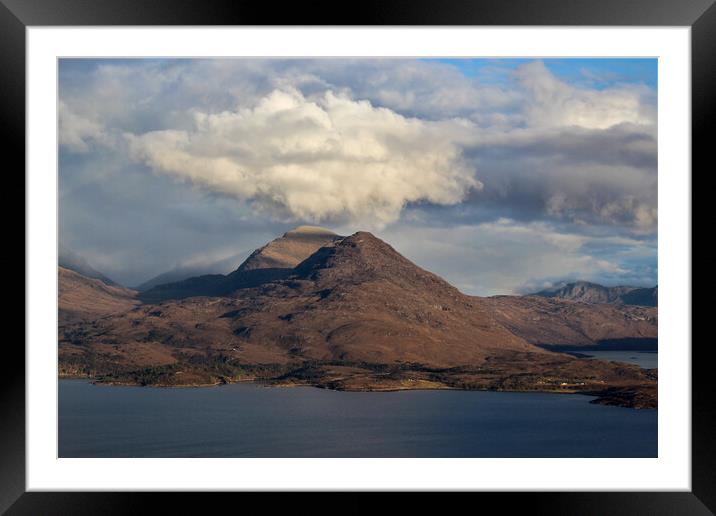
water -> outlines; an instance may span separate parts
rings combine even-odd
[[[585,355],[589,355],[589,357],[602,360],[622,362],[639,365],[640,367],[648,369],[658,367],[658,353],[654,352],[628,351],[613,351],[607,350],[601,351],[589,351],[579,352]]]
[[[248,384],[235,384],[210,388],[163,388],[96,386],[81,380],[59,380],[59,457],[657,457],[657,411],[601,406],[588,403],[588,395],[452,391],[338,392],[308,387],[271,388]]]

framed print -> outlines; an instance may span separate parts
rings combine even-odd
[[[24,171],[25,204],[25,348],[13,347],[3,400],[4,428],[1,506],[9,514],[126,513],[169,491],[329,491],[470,491],[517,509],[541,513],[710,514],[714,509],[713,403],[707,382],[708,346],[692,344],[691,285],[692,168],[706,166],[706,131],[713,117],[714,6],[706,1],[613,4],[558,1],[489,3],[475,2],[368,4],[351,18],[330,17],[316,5],[277,12],[261,6],[159,2],[2,2],[2,83],[6,152]]]

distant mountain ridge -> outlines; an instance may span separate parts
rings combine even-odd
[[[92,267],[86,259],[78,254],[60,245],[58,256],[58,266],[73,271],[85,277],[99,280],[110,286],[120,287],[121,285],[109,278]]]
[[[607,287],[594,283],[583,281],[578,281],[560,285],[534,293],[529,295],[590,303],[601,303],[646,306],[658,306],[658,286],[652,287],[643,287],[621,286]]]
[[[179,282],[194,277],[217,274],[226,274],[235,269],[246,255],[246,253],[237,253],[222,259],[214,261],[210,263],[196,264],[184,264],[148,279],[134,288],[141,292],[146,291],[160,285]]]

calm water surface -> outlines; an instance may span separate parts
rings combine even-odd
[[[271,388],[248,384],[235,384],[211,388],[164,388],[97,386],[81,380],[59,380],[59,457],[657,457],[657,411],[600,406],[587,403],[591,398],[582,395],[453,391],[410,391],[383,393],[332,391],[308,387]]]
[[[658,368],[658,352],[624,351],[613,351],[605,350],[603,351],[584,351],[583,354],[598,359],[603,360],[623,362],[639,365],[640,367],[648,369],[653,368]]]

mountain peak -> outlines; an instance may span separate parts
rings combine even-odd
[[[286,232],[283,236],[285,238],[289,238],[299,236],[317,236],[321,235],[334,236],[338,236],[334,232],[328,229],[322,227],[306,225],[301,225]]]
[[[388,244],[383,241],[371,233],[366,231],[359,231],[343,239],[351,241],[358,243],[362,243],[379,242],[387,246]]]
[[[238,271],[244,271],[258,269],[291,269],[300,263],[320,248],[342,237],[327,229],[313,226],[298,226],[260,248],[255,250],[239,268]]]
[[[458,291],[439,277],[421,268],[402,255],[386,242],[366,231],[359,231],[320,249],[296,267],[293,272],[299,277],[313,280],[324,287],[334,284],[360,284],[373,281],[385,280],[408,289],[425,288],[449,291],[451,296]]]
[[[361,264],[366,268],[377,268],[386,265],[385,261],[398,260],[410,263],[388,244],[368,232],[360,231],[336,241],[329,246],[325,246],[308,258],[297,267],[296,271],[304,271],[329,268],[334,268],[338,266],[356,265]]]

